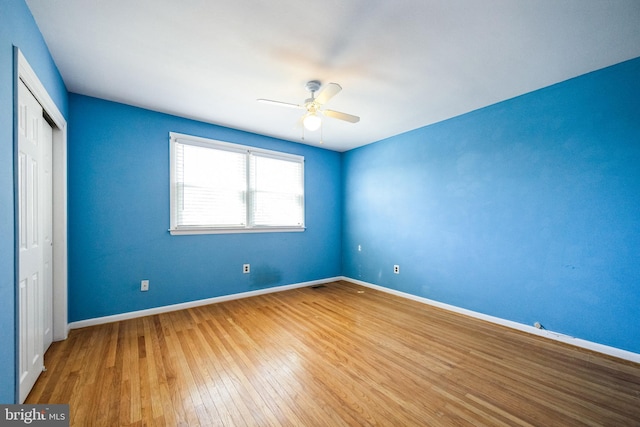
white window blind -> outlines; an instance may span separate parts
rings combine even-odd
[[[304,231],[304,157],[184,135],[170,133],[171,180],[171,234],[186,234],[269,231]]]
[[[298,161],[292,161],[252,152],[250,165],[251,177],[250,183],[252,208],[250,211],[252,216],[251,223],[256,226],[285,226],[289,225],[302,226],[304,221],[303,214],[304,195],[302,178],[303,164]]]

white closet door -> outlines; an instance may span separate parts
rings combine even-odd
[[[51,126],[47,121],[43,121],[42,160],[43,171],[42,175],[43,211],[43,281],[44,285],[43,318],[43,355],[51,344],[53,340],[53,199],[53,130]]]
[[[45,298],[50,297],[52,281],[51,214],[51,186],[45,182],[51,178],[51,133],[47,136],[43,127],[48,125],[43,117],[43,109],[25,85],[20,80],[19,85],[18,108],[19,137],[18,144],[18,177],[19,205],[18,209],[19,235],[19,364],[20,402],[24,401],[43,369],[45,324],[51,329],[51,321],[45,322]]]

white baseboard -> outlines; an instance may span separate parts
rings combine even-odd
[[[325,279],[273,287],[246,292],[216,297],[199,300],[159,307],[113,315],[83,320],[69,323],[68,329],[76,329],[91,326],[153,315],[211,304],[238,299],[271,293],[279,292],[297,288],[313,286],[332,282],[343,279],[340,277],[334,277]]]
[[[486,321],[535,335],[544,337],[561,342],[607,355],[637,363],[640,363],[640,354],[569,336],[557,333],[544,329],[538,329],[534,327],[516,322],[480,313],[410,294],[344,276],[339,279],[370,288],[440,308]]]

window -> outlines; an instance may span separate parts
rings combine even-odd
[[[170,161],[171,165],[170,182],[171,225],[169,230],[173,234],[193,234],[282,231],[304,231],[304,157],[174,133],[170,135]]]

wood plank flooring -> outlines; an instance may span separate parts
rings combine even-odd
[[[461,426],[640,426],[640,366],[435,308],[346,282],[335,282],[319,288],[303,288],[71,331],[67,341],[54,343],[45,356],[47,371],[43,373],[25,403],[70,403],[71,425],[80,426],[368,426]]]

